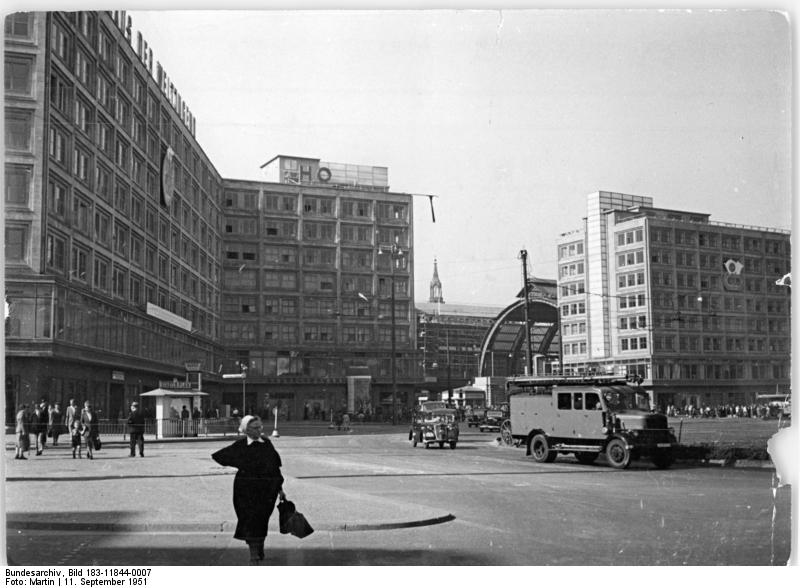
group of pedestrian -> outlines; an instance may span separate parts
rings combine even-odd
[[[48,439],[52,439],[52,446],[58,446],[59,436],[66,434],[70,435],[73,459],[82,459],[85,447],[87,459],[92,460],[94,448],[98,445],[99,437],[98,417],[90,401],[85,401],[82,410],[72,398],[62,416],[60,404],[49,405],[44,398],[40,403],[30,408],[24,403],[19,406],[16,416],[16,446],[15,459],[26,460],[25,453],[31,451],[30,434],[35,435],[35,454],[40,457],[46,448]],[[134,402],[131,408],[131,415],[127,421],[131,440],[131,454],[133,457],[135,445],[139,447],[139,453],[143,458],[144,417],[138,413],[138,403]]]

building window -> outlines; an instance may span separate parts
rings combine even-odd
[[[28,166],[12,164],[5,164],[5,179],[6,183],[5,196],[5,204],[11,206],[16,206],[29,207],[32,187],[32,167]]]
[[[28,233],[27,228],[23,227],[6,225],[5,230],[5,258],[7,262],[16,263],[23,263],[27,262],[27,239]]]
[[[21,96],[31,96],[33,85],[33,59],[19,56],[10,56],[7,54],[5,58],[5,90],[7,93]]]
[[[92,281],[94,288],[104,291],[108,291],[108,262],[100,257],[96,256],[94,260],[93,269],[93,281]]]
[[[90,222],[91,204],[86,200],[76,195],[73,199],[72,204],[72,227],[85,235],[89,235],[90,231]]]
[[[33,113],[29,111],[6,109],[5,120],[5,145],[7,150],[30,152],[32,141],[32,119]]]
[[[52,235],[48,235],[46,241],[46,246],[45,257],[47,266],[52,269],[62,272],[65,271],[66,263],[66,241],[61,237]]]
[[[32,39],[33,31],[33,13],[29,12],[19,12],[7,16],[5,20],[5,36],[17,40],[28,40]]]
[[[112,277],[112,294],[117,297],[125,299],[125,288],[127,284],[127,274],[124,269],[114,265]]]
[[[87,185],[89,184],[90,157],[84,148],[76,144],[73,150],[73,174],[78,180]]]
[[[51,180],[48,185],[48,211],[52,214],[63,219],[65,218],[67,202],[67,189],[63,184]]]
[[[95,240],[107,246],[108,246],[110,237],[109,232],[110,220],[108,215],[100,212],[95,212]]]
[[[71,253],[70,278],[85,282],[87,275],[87,267],[88,253],[84,250],[74,246]]]
[[[48,152],[52,160],[64,166],[66,165],[67,161],[66,137],[63,131],[59,128],[51,127],[49,138]]]

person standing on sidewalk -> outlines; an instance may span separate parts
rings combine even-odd
[[[278,496],[283,494],[282,485],[284,480],[280,470],[282,466],[281,458],[270,441],[263,433],[263,425],[259,416],[245,415],[242,419],[239,431],[246,435],[232,444],[212,454],[212,459],[221,465],[238,468],[233,485],[233,503],[238,522],[233,538],[247,542],[250,553],[250,565],[259,565],[264,558],[264,543],[267,535],[268,523]]]
[[[16,427],[15,432],[17,437],[15,447],[15,459],[27,460],[23,453],[30,450],[30,430],[29,417],[26,404],[20,404],[15,418],[16,422]]]
[[[52,438],[54,447],[58,445],[58,437],[63,433],[62,416],[60,408],[60,404],[56,403],[49,412],[48,427],[48,437]]]
[[[80,420],[82,434],[86,442],[87,450],[87,458],[92,461],[93,457],[93,449],[95,440],[99,435],[97,417],[92,407],[92,404],[87,400],[84,404],[84,408],[81,413]]]
[[[130,414],[127,420],[128,430],[130,441],[130,453],[129,457],[135,457],[136,448],[138,445],[139,456],[143,457],[145,421],[143,414],[138,410],[139,406],[137,402],[132,402],[130,409]]]

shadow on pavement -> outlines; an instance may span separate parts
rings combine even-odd
[[[268,538],[263,566],[391,566],[492,565],[490,561],[475,553],[466,554],[446,549],[359,548],[301,547],[291,549],[270,547]],[[228,543],[226,548],[200,548],[185,546],[188,537],[175,538],[185,545],[170,547],[115,547],[93,546],[90,553],[73,554],[68,563],[70,567],[93,566],[248,566],[247,546]],[[29,557],[22,554],[15,554],[13,548],[8,548],[7,561],[9,566],[48,565],[42,559],[40,553],[31,552]]]

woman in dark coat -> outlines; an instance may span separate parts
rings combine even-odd
[[[87,459],[93,460],[93,449],[95,444],[95,440],[99,437],[98,423],[96,414],[93,410],[92,405],[88,400],[84,404],[84,408],[81,414],[80,419],[82,434],[86,442],[87,452]]]
[[[248,415],[241,420],[240,431],[247,436],[212,454],[212,458],[221,465],[238,468],[233,487],[233,505],[238,519],[234,538],[247,542],[250,552],[250,565],[258,565],[264,558],[264,544],[267,534],[268,523],[278,496],[283,494],[282,488],[283,478],[280,471],[282,465],[280,457],[269,439],[263,435],[263,425],[259,417]]]

